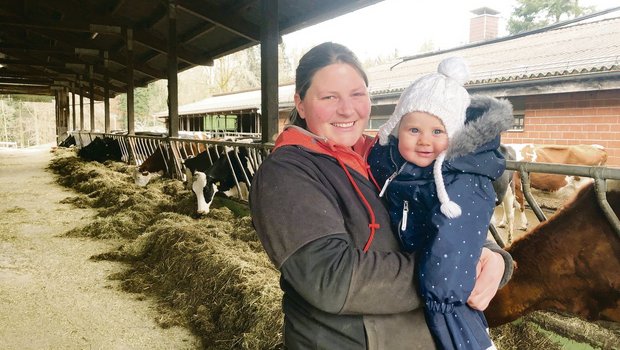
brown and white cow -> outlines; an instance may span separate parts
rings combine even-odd
[[[496,207],[501,205],[503,216],[502,221],[496,226],[501,227],[507,227],[508,235],[508,244],[510,244],[512,240],[514,225],[514,201],[515,181],[514,171],[506,169],[499,178],[493,181],[493,187],[496,194]],[[497,150],[506,158],[504,159],[513,161],[516,160],[516,154],[514,149],[505,145],[501,144]]]
[[[598,145],[544,145],[522,144],[510,144],[505,146],[513,148],[516,152],[516,160],[525,162],[596,166],[604,165],[607,160],[607,153],[603,147]],[[530,187],[552,195],[557,198],[569,198],[581,187],[591,182],[591,178],[553,174],[537,173],[530,173]],[[520,230],[527,230],[528,222],[525,212],[525,201],[523,193],[520,174],[515,171],[515,205],[519,212],[520,218]],[[504,216],[502,222],[509,222],[514,223],[514,218]]]
[[[491,326],[497,326],[514,320],[530,312],[537,310],[551,310],[569,313],[590,320],[608,320],[620,323],[620,239],[603,213],[597,201],[593,184],[589,184],[581,189],[573,199],[552,216],[518,239],[506,249],[512,256],[517,266],[509,283],[500,289],[485,312],[488,321]],[[608,181],[607,200],[617,216],[620,215],[620,181]]]

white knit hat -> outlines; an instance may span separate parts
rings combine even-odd
[[[469,71],[466,63],[461,57],[452,57],[444,59],[439,65],[437,73],[425,75],[412,83],[402,94],[392,115],[386,123],[380,127],[378,134],[380,145],[386,145],[390,134],[398,136],[398,127],[403,116],[414,111],[430,113],[442,121],[450,140],[463,126],[466,116],[466,110],[470,103],[470,96],[463,86],[469,77]],[[441,168],[446,155],[445,150],[437,158],[434,165],[434,176],[442,213],[451,219],[460,216],[461,210],[458,205],[450,200],[445,189]]]

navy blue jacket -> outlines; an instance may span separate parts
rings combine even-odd
[[[391,135],[388,145],[382,146],[376,143],[369,156],[368,161],[373,175],[379,184],[385,188],[383,196],[387,198],[393,230],[397,235],[403,249],[409,252],[416,252],[420,292],[426,306],[426,316],[431,331],[442,348],[484,349],[490,346],[483,314],[468,307],[466,302],[473,288],[476,275],[476,266],[487,237],[488,227],[497,199],[491,182],[505,171],[505,159],[498,150],[500,143],[500,133],[512,125],[512,108],[508,102],[486,97],[472,97],[466,124],[451,140],[442,169],[446,189],[450,199],[461,206],[462,214],[452,220],[442,215],[433,176],[433,163],[424,169],[406,161],[398,153],[398,140]],[[453,336],[455,332],[464,332],[462,338]],[[460,340],[471,343],[461,345]],[[389,177],[391,182],[384,186]]]

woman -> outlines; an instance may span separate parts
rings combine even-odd
[[[421,301],[416,290],[413,255],[400,252],[398,243],[390,228],[389,215],[368,172],[365,154],[375,140],[362,135],[370,116],[370,102],[367,77],[355,55],[343,45],[323,42],[303,56],[296,71],[296,84],[294,125],[288,127],[279,135],[273,152],[262,164],[253,180],[250,196],[250,204],[255,228],[267,253],[281,273],[281,287],[284,293],[283,310],[285,316],[284,341],[287,349],[427,349],[435,347],[425,322]],[[468,304],[482,310],[495,293],[500,282],[510,277],[512,258],[484,249],[481,261],[482,271]],[[501,249],[489,242],[489,247],[502,254]]]

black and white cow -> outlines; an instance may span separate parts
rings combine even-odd
[[[218,147],[211,147],[194,157],[186,159],[184,163],[188,173],[187,178],[197,199],[197,214],[204,215],[208,213],[215,194],[218,192],[222,193],[229,197],[234,197],[247,200],[250,183],[258,164],[256,157],[254,152],[250,152],[247,147],[235,146],[223,146]]]
[[[78,156],[83,159],[90,161],[96,161],[102,163],[108,160],[121,161],[122,157],[121,149],[118,141],[109,137],[97,137],[87,145],[81,148],[78,152]]]
[[[68,148],[72,146],[75,146],[76,144],[75,136],[73,135],[69,135],[68,137],[61,142],[58,146],[61,147]]]

